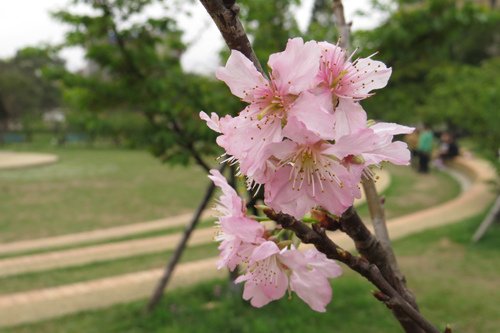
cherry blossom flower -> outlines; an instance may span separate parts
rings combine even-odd
[[[265,185],[265,202],[272,208],[278,211],[282,211],[299,219],[303,217],[313,207],[320,205],[334,214],[340,215],[353,203],[354,197],[359,197],[360,193],[357,184],[358,180],[353,182],[348,170],[340,163],[341,159],[336,158],[331,152],[333,145],[327,141],[321,139],[313,133],[306,130],[302,124],[296,122],[289,125],[285,132],[288,139],[270,146],[269,149],[278,161],[277,169],[273,178]]]
[[[322,312],[326,311],[326,306],[330,301],[332,297],[332,291],[330,283],[328,279],[339,277],[342,273],[341,267],[333,260],[327,258],[326,255],[314,249],[310,249],[305,251],[288,251],[281,254],[280,258],[281,262],[287,266],[291,271],[290,278],[290,289],[294,292],[315,311]]]
[[[271,241],[266,241],[256,248],[250,256],[246,274],[242,275],[235,280],[236,283],[245,282],[243,297],[246,300],[250,300],[252,306],[257,307],[261,307],[274,300],[278,300],[284,296],[288,287],[288,277],[286,272],[286,268],[279,260],[279,254],[287,248],[281,250],[275,242]]]
[[[293,291],[315,311],[324,312],[326,305],[331,301],[332,291],[328,278],[334,278],[341,275],[341,269],[335,261],[329,259],[323,254],[314,249],[308,250],[303,253],[293,247],[280,249],[278,245],[270,240],[261,244],[251,255],[246,273],[238,278],[236,282],[245,282],[243,298],[250,301],[253,306],[261,307],[284,296],[287,290]]]
[[[300,37],[289,40],[284,51],[270,56],[268,63],[270,70],[270,78],[266,79],[245,56],[238,51],[233,49],[225,67],[216,70],[216,77],[227,84],[233,94],[249,104],[237,117],[226,120],[226,126],[215,126],[212,119],[208,125],[219,130],[222,135],[218,140],[229,155],[239,162],[243,173],[257,179],[259,174],[253,175],[250,171],[254,169],[260,169],[266,165],[253,165],[262,161],[262,155],[267,145],[274,142],[279,142],[283,139],[282,130],[291,118],[301,122],[310,130],[327,138],[333,138],[333,129],[334,119],[331,113],[320,105],[318,99],[307,91],[315,86],[319,65],[319,50],[315,41],[304,43]],[[209,120],[208,116],[203,120]]]
[[[335,127],[339,135],[344,135],[366,126],[366,116],[361,107],[356,102],[372,95],[370,92],[375,89],[379,89],[385,87],[391,74],[392,70],[380,61],[371,60],[371,57],[365,58],[360,58],[352,62],[346,57],[346,51],[338,46],[325,42],[319,42],[318,45],[321,50],[320,63],[320,68],[317,77],[317,85],[315,92],[323,102],[322,103],[330,112],[334,112],[335,118]]]
[[[219,250],[221,251],[220,258],[217,264],[218,269],[227,266],[230,270],[234,270],[239,263],[246,261],[256,246],[264,241],[264,235],[265,229],[261,224],[256,221],[246,217],[246,208],[243,200],[239,197],[234,189],[229,185],[224,177],[216,170],[211,170],[209,178],[213,181],[215,185],[221,188],[222,194],[219,199],[216,209],[221,215],[218,220],[220,231],[215,239],[220,242]]]
[[[390,123],[379,123],[372,126],[339,138],[329,151],[329,153],[333,154],[339,158],[343,159],[350,156],[354,156],[361,157],[360,161],[366,166],[377,165],[384,161],[390,162],[397,165],[408,165],[410,160],[410,153],[405,142],[398,141],[392,142],[394,135],[403,134],[407,134],[413,132],[414,128]]]

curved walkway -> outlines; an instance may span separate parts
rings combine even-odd
[[[0,296],[0,326],[8,326],[55,317],[84,310],[100,308],[115,304],[143,298],[148,296],[161,275],[162,268],[129,274],[50,288]],[[473,181],[467,191],[462,193],[456,198],[441,205],[388,221],[389,232],[394,239],[427,229],[460,221],[484,211],[494,198],[485,182],[495,176],[494,170],[484,161],[472,159],[459,159],[456,164]],[[199,281],[225,275],[226,271],[216,271],[215,266],[216,258],[209,258],[179,265],[173,276],[170,288],[181,286],[188,286]],[[352,249],[352,244],[349,239],[342,234],[336,233],[330,236],[340,245],[348,249]]]
[[[0,151],[0,170],[21,168],[37,166],[49,164],[57,162],[58,158],[56,155],[41,153],[32,153],[16,152]]]

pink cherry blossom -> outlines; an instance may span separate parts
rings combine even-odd
[[[271,241],[266,241],[254,250],[250,257],[246,273],[235,280],[236,283],[245,282],[243,298],[250,301],[253,307],[261,307],[274,300],[282,298],[288,288],[288,277],[286,273],[286,267],[282,265],[279,259],[279,254],[287,249],[280,250],[276,243]]]
[[[266,127],[274,127],[274,130],[267,130],[274,133],[280,130],[286,123],[288,117],[295,117],[309,129],[313,131],[318,130],[317,125],[323,122],[328,115],[318,107],[318,112],[312,112],[310,103],[312,99],[302,94],[315,86],[319,65],[319,50],[315,41],[304,43],[300,37],[289,40],[284,51],[270,56],[268,64],[271,71],[269,80],[265,79],[248,59],[238,51],[233,50],[225,67],[216,70],[216,77],[227,84],[233,94],[250,104],[239,116],[238,127],[248,128],[250,126],[262,130]],[[256,145],[264,136],[251,132]],[[252,123],[252,125],[243,124],[245,120]],[[246,135],[247,140],[252,136]]]
[[[241,262],[246,261],[256,246],[264,241],[264,227],[259,223],[245,216],[246,208],[243,200],[239,197],[234,189],[229,185],[224,177],[216,170],[211,170],[209,178],[213,181],[215,185],[221,188],[222,192],[216,209],[221,215],[218,222],[220,227],[220,231],[216,237],[216,240],[221,242],[219,249],[221,251],[220,258],[217,264],[218,270],[225,266],[232,270]]]
[[[370,92],[375,89],[379,89],[385,87],[391,74],[392,70],[383,63],[379,61],[372,60],[371,57],[365,58],[360,58],[352,62],[346,57],[346,51],[335,45],[325,42],[318,42],[321,52],[320,69],[318,75],[319,86],[325,91],[329,92],[333,98],[343,98],[353,100],[360,100],[368,97],[372,95]]]
[[[333,213],[339,215],[352,205],[354,198],[360,196],[357,181],[353,182],[347,170],[336,157],[329,153],[332,147],[330,143],[321,139],[313,133],[306,130],[301,123],[290,123],[285,132],[288,139],[270,146],[269,148],[274,158],[278,160],[277,169],[271,180],[265,186],[265,202],[273,209],[284,212],[300,219],[312,208],[319,205]]]
[[[326,311],[326,306],[330,301],[332,297],[332,291],[330,283],[328,279],[339,277],[342,273],[341,267],[333,260],[327,258],[326,255],[314,249],[303,251],[288,251],[281,254],[280,258],[281,262],[287,266],[291,271],[290,278],[290,288],[315,311],[322,312]]]
[[[274,300],[282,298],[288,289],[296,292],[314,311],[325,312],[325,306],[331,301],[332,293],[328,278],[334,278],[341,275],[341,269],[333,260],[327,259],[325,255],[314,249],[308,250],[304,253],[294,248],[285,248],[280,250],[277,244],[270,240],[261,244],[251,255],[246,273],[238,278],[236,282],[245,282],[243,298],[250,301],[253,306],[261,307]]]
[[[335,117],[335,125],[338,136],[341,136],[362,128],[366,127],[366,115],[359,104],[355,102],[370,96],[372,90],[385,87],[391,74],[392,70],[386,67],[382,62],[373,60],[370,58],[361,58],[351,62],[347,56],[346,51],[336,45],[325,42],[319,42],[318,45],[321,50],[320,68],[317,77],[317,86],[314,90],[327,110],[334,113]]]
[[[338,139],[328,152],[342,159],[351,156],[358,156],[362,158],[362,164],[366,166],[377,165],[383,161],[387,161],[397,165],[405,165],[409,164],[410,157],[410,153],[405,143],[398,141],[392,142],[394,135],[411,133],[414,129],[413,128],[389,123],[379,123],[371,127],[360,130],[349,135],[346,135]]]

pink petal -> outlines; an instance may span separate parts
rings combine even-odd
[[[326,140],[334,139],[334,130],[335,116],[322,107],[321,101],[314,94],[307,92],[303,92],[299,97],[288,112],[289,116],[289,122],[291,123],[294,119],[304,125],[307,130],[312,132],[319,137]],[[303,133],[299,133],[294,137],[305,136],[307,133],[303,131]],[[287,124],[287,128],[291,125]],[[320,138],[313,140],[316,141]]]
[[[332,145],[326,152],[335,156],[340,159],[342,159],[350,155],[360,155],[365,152],[374,149],[376,144],[379,137],[375,135],[373,131],[369,128],[365,128],[350,134],[342,136],[336,140],[335,144]]]
[[[310,306],[312,310],[319,312],[326,312],[326,305],[331,301],[332,295],[332,290],[329,281],[324,276],[303,270],[301,271],[293,271],[292,275],[290,278],[290,287],[302,300]]]
[[[253,253],[251,257],[252,262],[263,260],[271,256],[280,252],[280,250],[278,246],[274,242],[270,241],[266,241],[258,246],[253,252]]]
[[[316,205],[315,201],[309,196],[304,194],[304,192],[293,188],[290,176],[291,166],[284,166],[277,171],[272,179],[265,187],[265,204],[277,211],[280,211],[291,215],[300,219],[312,208]]]
[[[241,198],[237,194],[235,190],[228,184],[224,176],[216,169],[211,169],[208,177],[213,181],[215,185],[221,188],[222,194],[219,201],[224,206],[230,211],[225,214],[227,214],[242,216],[246,209]]]
[[[335,138],[337,139],[341,137],[355,132],[361,129],[366,128],[367,117],[366,113],[363,109],[360,104],[346,99],[340,98],[339,103],[334,112],[335,124]]]
[[[317,270],[323,275],[329,278],[334,278],[338,277],[342,275],[342,269],[334,260],[330,259],[324,254],[315,249],[310,249],[303,252],[306,261],[307,261],[308,265],[313,267]]]
[[[388,123],[380,122],[370,127],[375,133],[383,135],[392,135],[407,134],[411,133],[416,129],[414,128],[401,125],[394,123]]]
[[[369,97],[372,90],[382,88],[386,86],[393,70],[387,67],[383,62],[373,60],[369,58],[361,58],[355,62],[354,67],[360,78],[356,80],[354,85],[351,86],[352,92],[347,95],[357,98],[362,98]]]
[[[233,49],[225,67],[219,68],[216,71],[216,77],[226,83],[234,96],[240,97],[243,101],[252,102],[254,98],[253,93],[254,89],[259,88],[263,88],[267,84],[267,80],[257,70],[251,61],[240,52]]]
[[[315,78],[318,72],[319,66],[319,50],[316,42],[312,41],[304,43],[302,38],[295,38],[288,41],[286,48],[283,52],[272,54],[269,58],[268,64],[272,71],[272,78],[281,93],[286,93],[298,95],[301,92],[313,87],[315,83]]]
[[[221,227],[224,233],[234,235],[239,239],[246,242],[257,242],[263,236],[265,229],[263,225],[258,222],[249,218],[245,217],[233,217],[223,217],[219,218]]]
[[[363,158],[366,160],[366,165],[377,164],[383,161],[387,161],[397,165],[408,165],[410,161],[411,155],[409,151],[406,143],[400,141],[396,141],[374,150],[368,152],[363,154]]]
[[[201,111],[200,111],[199,115],[202,120],[206,121],[208,127],[216,132],[220,133],[222,132],[220,128],[219,119],[218,115],[217,114],[212,112],[210,118],[205,112]]]
[[[273,300],[265,294],[263,290],[259,286],[255,284],[250,281],[249,281],[245,283],[243,295],[243,299],[248,300],[246,301],[251,300],[251,305],[257,308],[263,307],[263,306],[267,304]]]
[[[326,256],[315,249],[311,249],[303,253],[297,250],[291,250],[284,253],[280,256],[280,260],[293,271],[290,278],[290,286],[292,290],[314,310],[320,312],[324,312],[326,305],[330,302],[332,294],[330,284],[327,278],[340,276],[341,270],[335,261],[326,258]]]

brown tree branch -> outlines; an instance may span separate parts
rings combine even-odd
[[[239,7],[235,2],[235,0],[199,0],[203,5],[217,26],[230,50],[234,49],[239,51],[252,61],[259,72],[263,73],[262,67],[256,56],[242,24],[241,23],[238,16],[239,12]]]
[[[395,255],[392,247],[388,231],[383,204],[383,199],[378,195],[374,180],[373,179],[364,177],[362,183],[365,195],[375,233],[375,234],[386,253],[386,258],[395,276],[404,287],[406,283],[405,278],[401,272]],[[415,308],[417,306],[413,294],[411,298],[415,304]]]
[[[333,9],[335,20],[336,25],[339,29],[340,37],[339,42],[339,46],[347,50],[351,49],[350,37],[351,31],[351,23],[346,22],[344,12],[344,8],[341,0],[333,0]]]
[[[134,75],[143,80],[144,75],[136,64],[127,48],[123,37],[119,32],[115,23],[115,19],[107,0],[93,0],[96,6],[102,9],[104,16],[109,20],[111,29],[113,33],[117,43],[119,49],[130,72]]]
[[[277,213],[273,210],[269,208],[263,210],[270,219],[275,221],[286,229],[291,230],[305,243],[313,244],[319,251],[325,254],[328,258],[340,261],[367,279],[379,289],[383,297],[381,301],[392,309],[402,313],[413,320],[424,332],[431,333],[439,333],[440,331],[429,322],[409,303],[403,298],[400,294],[385,278],[377,266],[363,257],[354,256],[341,248],[336,244],[326,235],[325,229],[318,225],[313,225],[312,229],[304,223],[287,214],[281,213]]]
[[[339,228],[351,237],[354,240],[356,248],[362,256],[375,265],[380,269],[382,275],[413,308],[418,312],[418,307],[416,303],[414,295],[407,288],[404,280],[398,275],[399,271],[394,271],[391,259],[389,253],[392,253],[392,246],[389,252],[378,239],[367,228],[353,207],[351,207],[343,214],[339,221],[341,227]],[[419,330],[413,326],[416,324],[398,307],[393,307],[392,310],[395,316],[404,328],[406,332],[418,332]]]

